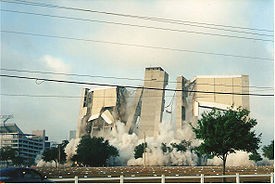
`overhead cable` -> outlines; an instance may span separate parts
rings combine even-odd
[[[63,95],[53,95],[37,94],[14,94],[2,93],[0,94],[1,96],[18,97],[25,97],[42,98],[63,98],[76,99],[83,98],[83,96],[79,96]],[[98,99],[102,98],[109,99],[118,98],[115,96],[93,96],[93,99]],[[147,96],[143,95],[143,98],[162,98],[163,96],[158,96],[157,95],[151,96],[153,95]],[[141,98],[139,97],[132,96],[128,96],[126,97],[130,99],[135,98]],[[172,96],[164,96],[166,97],[174,97]]]
[[[147,20],[151,21],[168,23],[175,24],[187,24],[187,23],[195,25],[204,25],[217,27],[221,27],[237,29],[254,30],[258,31],[273,32],[273,30],[263,29],[257,28],[253,28],[238,26],[220,24],[208,23],[204,22],[192,21],[184,20],[180,20],[168,18],[157,17],[147,16],[143,16],[127,14],[103,11],[74,7],[63,6],[52,4],[42,3],[38,2],[33,2],[21,0],[9,1],[5,0],[1,0],[2,2],[18,4],[33,6],[43,7],[48,8],[56,8],[69,10],[80,11],[95,13],[100,14],[104,14],[114,16],[125,17],[138,19]]]
[[[181,29],[176,29],[159,27],[142,25],[136,24],[123,23],[121,22],[107,21],[94,19],[80,18],[64,16],[53,15],[45,14],[30,12],[19,11],[15,10],[1,9],[1,11],[16,13],[26,14],[31,15],[42,16],[47,17],[64,19],[82,21],[91,22],[102,23],[118,25],[125,26],[136,27],[143,28],[147,28],[152,29],[165,31],[180,32],[190,33],[199,34],[207,34],[215,36],[223,36],[227,37],[240,38],[233,35],[220,34],[214,33],[201,32],[185,30]],[[237,33],[248,34],[260,36],[264,36],[273,37],[273,35],[271,34],[258,33],[254,32],[242,31],[225,29],[221,28],[217,28],[209,27],[205,26],[191,25],[192,26],[205,28],[210,29],[225,31]],[[245,39],[251,39],[248,37],[240,37]]]
[[[142,48],[154,49],[163,50],[173,51],[182,52],[186,52],[200,54],[212,55],[228,57],[243,58],[247,59],[260,60],[265,60],[272,63],[273,59],[269,58],[258,57],[246,56],[237,55],[221,53],[217,53],[200,51],[183,49],[167,47],[156,46],[139,44],[129,43],[125,43],[109,41],[100,40],[88,39],[80,38],[65,36],[55,35],[43,34],[27,32],[16,31],[6,30],[1,30],[2,33],[14,34],[31,36],[44,37],[59,39],[63,39],[79,41],[91,42],[96,43],[109,44],[113,45],[126,46]]]
[[[88,82],[78,81],[66,80],[62,80],[43,78],[34,77],[22,76],[14,75],[0,74],[1,77],[14,78],[20,79],[35,80],[39,80],[48,82],[63,83],[71,84],[84,85],[98,86],[111,87],[121,87],[139,89],[151,90],[166,91],[177,91],[198,93],[211,94],[231,95],[250,96],[255,96],[268,97],[272,97],[275,95],[273,94],[264,94],[246,93],[242,93],[222,92],[209,91],[191,90],[181,90],[168,88],[164,88],[146,87],[142,86],[122,85],[112,84],[102,83]]]
[[[1,93],[0,95],[3,96],[18,97],[28,97],[43,98],[72,98],[76,99],[79,98],[83,98],[80,96],[74,96],[58,95],[44,95],[38,94],[40,95],[34,94],[13,94]]]
[[[22,73],[39,74],[47,74],[56,75],[69,76],[86,77],[95,78],[114,79],[123,80],[136,81],[140,81],[144,82],[145,81],[149,81],[153,83],[159,83],[164,81],[147,80],[135,78],[121,77],[108,76],[98,75],[81,74],[73,73],[55,72],[47,71],[29,70],[18,69],[4,68],[0,68],[1,71],[14,72]],[[228,84],[224,84],[208,83],[196,83],[196,85],[216,86],[233,87],[246,87],[253,88],[270,89],[270,90],[274,89],[273,87],[269,86],[259,86],[237,85],[231,84],[233,85]],[[174,83],[176,84],[181,82],[173,81],[167,81],[167,83]]]

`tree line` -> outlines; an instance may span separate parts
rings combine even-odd
[[[196,126],[191,125],[197,139],[203,140],[199,147],[191,147],[190,142],[183,140],[179,143],[172,143],[168,144],[164,143],[160,144],[163,153],[168,153],[175,149],[180,152],[184,152],[188,149],[190,149],[196,153],[199,157],[206,156],[209,158],[216,156],[223,161],[223,174],[225,174],[225,166],[228,155],[238,150],[245,151],[250,153],[250,160],[258,161],[262,160],[262,158],[258,151],[261,138],[261,134],[257,136],[253,129],[257,123],[256,119],[250,118],[248,110],[239,108],[236,111],[231,108],[225,111],[214,109],[203,113]],[[107,165],[108,160],[119,156],[119,152],[117,148],[109,144],[109,141],[101,137],[91,137],[88,135],[84,135],[81,139],[77,149],[76,154],[71,159],[72,162],[80,166],[94,166],[98,167]],[[56,147],[46,149],[42,154],[42,159],[47,162],[54,161],[56,165],[60,162],[62,164],[66,162],[66,155],[64,150],[68,143],[68,141],[64,141]],[[18,155],[16,150],[14,150],[10,147],[2,147],[0,151],[0,160],[5,161],[11,160],[13,164],[16,164],[18,160]],[[274,140],[272,140],[270,144],[262,147],[263,156],[271,160],[274,160]],[[148,147],[146,142],[136,146],[133,154],[134,158],[142,158],[144,153]]]

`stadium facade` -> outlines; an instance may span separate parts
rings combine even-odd
[[[144,86],[132,91],[123,87],[118,87],[95,89],[84,88],[82,94],[80,111],[76,135],[77,138],[87,134],[94,136],[100,136],[107,137],[112,129],[116,127],[116,122],[119,121],[125,124],[126,130],[129,134],[136,133],[139,138],[150,137],[155,137],[159,135],[159,125],[163,120],[163,116],[165,101],[165,90],[168,83],[168,74],[160,67],[150,67],[145,69],[144,82]],[[189,80],[182,76],[177,77],[175,91],[175,95],[172,100],[175,101],[175,107],[173,108],[175,119],[174,123],[175,131],[183,128],[186,123],[196,123],[200,114],[199,109],[206,108],[216,108],[225,110],[230,107],[236,108],[240,106],[249,110],[249,96],[244,94],[249,94],[249,79],[247,75],[232,75],[230,76],[197,76],[193,79]]]

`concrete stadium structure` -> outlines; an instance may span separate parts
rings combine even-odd
[[[250,109],[249,102],[249,95],[240,95],[249,93],[249,80],[248,75],[237,75],[225,76],[221,75],[219,76],[196,76],[193,80],[189,81],[181,76],[177,78],[177,90],[183,90],[181,91],[177,91],[176,100],[176,128],[182,128],[183,124],[187,122],[195,123],[197,121],[199,114],[199,108],[216,108],[225,110],[233,105],[233,108],[242,107],[249,110]]]
[[[91,90],[87,88],[84,88],[82,94],[80,111],[77,128],[76,135],[77,138],[81,137],[86,134],[90,134],[92,136],[99,136],[106,137],[111,130],[115,125],[116,121],[126,122],[125,114],[126,110],[126,104],[125,99],[127,95],[127,92],[125,88],[117,87],[112,88],[108,88]]]
[[[198,76],[194,79],[195,87],[194,89],[198,91],[215,92],[213,93],[198,93],[200,92],[195,93],[195,97],[196,101],[201,102],[207,102],[220,104],[229,106],[233,105],[237,107],[240,106],[249,110],[250,109],[249,104],[249,96],[247,95],[239,95],[242,94],[248,94],[249,92],[249,82],[248,75],[240,75],[224,76],[220,75],[222,76]]]
[[[83,89],[80,111],[77,128],[76,137],[80,137],[86,134],[90,134],[92,136],[101,136],[106,137],[111,130],[115,128],[115,122],[118,120],[126,124],[126,128],[129,133],[136,133],[139,137],[148,136],[157,136],[159,132],[159,124],[162,120],[162,118],[164,107],[165,87],[168,83],[168,74],[160,67],[151,67],[145,69],[144,85],[145,89],[139,89],[135,91],[134,95],[129,98],[129,92],[124,88],[120,87],[99,89],[91,90],[87,88]]]
[[[138,133],[139,137],[144,136],[157,136],[159,133],[159,123],[161,123],[164,109],[165,87],[167,86],[168,82],[168,74],[160,67],[151,67],[145,69],[144,84],[144,89],[142,97],[141,111],[140,122],[138,128],[137,135]]]
[[[119,121],[125,124],[126,130],[129,134],[136,133],[139,138],[148,137],[155,137],[159,135],[159,126],[162,121],[165,102],[165,88],[168,83],[168,74],[160,67],[151,67],[145,68],[144,83],[144,87],[136,90],[132,93],[123,87],[116,87],[91,90],[87,88],[83,89],[77,132],[75,137],[80,137],[86,134],[93,136],[98,136],[107,137],[112,129],[116,127],[116,122]],[[186,123],[197,123],[200,108],[213,108],[226,109],[232,106],[237,107],[241,106],[249,110],[249,96],[239,94],[249,94],[249,80],[247,75],[233,75],[231,76],[196,76],[193,80],[189,80],[181,76],[177,77],[176,93],[174,98],[175,104],[174,113],[172,113],[175,117],[175,122],[170,123],[174,123],[175,131],[183,128]]]

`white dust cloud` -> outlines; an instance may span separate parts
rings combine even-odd
[[[197,165],[197,155],[193,152],[189,150],[185,152],[178,151],[173,147],[171,152],[163,153],[161,148],[161,144],[164,143],[168,146],[172,143],[180,143],[183,139],[182,135],[184,134],[180,131],[179,134],[175,134],[173,129],[170,123],[160,123],[160,134],[157,138],[151,137],[146,137],[144,141],[144,139],[138,139],[135,134],[130,135],[125,132],[125,126],[122,122],[117,122],[117,129],[113,131],[112,137],[109,143],[118,148],[120,155],[120,159],[122,164],[124,163],[128,165],[144,165],[144,164],[153,166],[153,165],[157,166],[168,165]],[[134,159],[134,148],[145,141],[148,146],[146,149],[146,153],[144,153],[142,158]],[[189,135],[184,135],[190,138],[188,141],[191,141],[191,146],[193,146],[196,141],[192,142],[194,140],[190,137],[194,137],[193,132],[188,131]],[[191,127],[186,126],[187,129]],[[185,129],[182,130],[185,131]]]
[[[65,152],[67,157],[65,158],[68,160],[69,160],[74,156],[72,155],[76,155],[77,147],[80,141],[80,138],[75,138],[77,139],[71,139],[65,148]]]
[[[249,153],[242,151],[236,151],[236,153],[232,153],[228,155],[226,163],[226,166],[254,166],[255,164],[255,162],[251,160],[249,160]],[[220,158],[216,157],[212,158],[214,159],[208,159],[207,161],[207,165],[222,165],[222,160]]]
[[[137,165],[144,166],[142,165],[153,166],[175,166],[180,165],[193,166],[201,164],[210,165],[222,165],[222,160],[215,156],[213,159],[208,159],[207,161],[203,158],[200,159],[197,155],[192,149],[200,145],[202,141],[195,139],[195,135],[190,125],[185,123],[182,130],[177,130],[176,133],[170,123],[160,123],[160,135],[157,137],[149,137],[138,139],[137,134],[128,134],[125,128],[125,124],[119,121],[118,121],[108,137],[109,143],[114,146],[119,150],[119,157],[113,159],[110,165]],[[257,164],[253,161],[249,160],[249,153],[241,151],[236,151],[236,153],[229,154],[227,159],[226,166],[253,166]],[[67,155],[67,160],[71,160],[72,156],[76,154],[77,145],[79,144],[80,139],[72,139],[64,150]],[[134,150],[136,146],[144,142],[144,140],[147,144],[146,152],[144,153],[142,158],[134,159]],[[179,144],[182,140],[186,140],[190,143],[186,151],[182,152],[171,146],[171,143]],[[161,148],[162,143],[163,143],[170,147],[171,151],[163,152],[162,147]],[[267,165],[271,162],[264,160],[258,163],[258,165]]]
[[[45,162],[45,161],[41,159],[42,160],[39,160],[36,166],[39,167],[56,167],[56,163],[53,161],[49,162]]]

